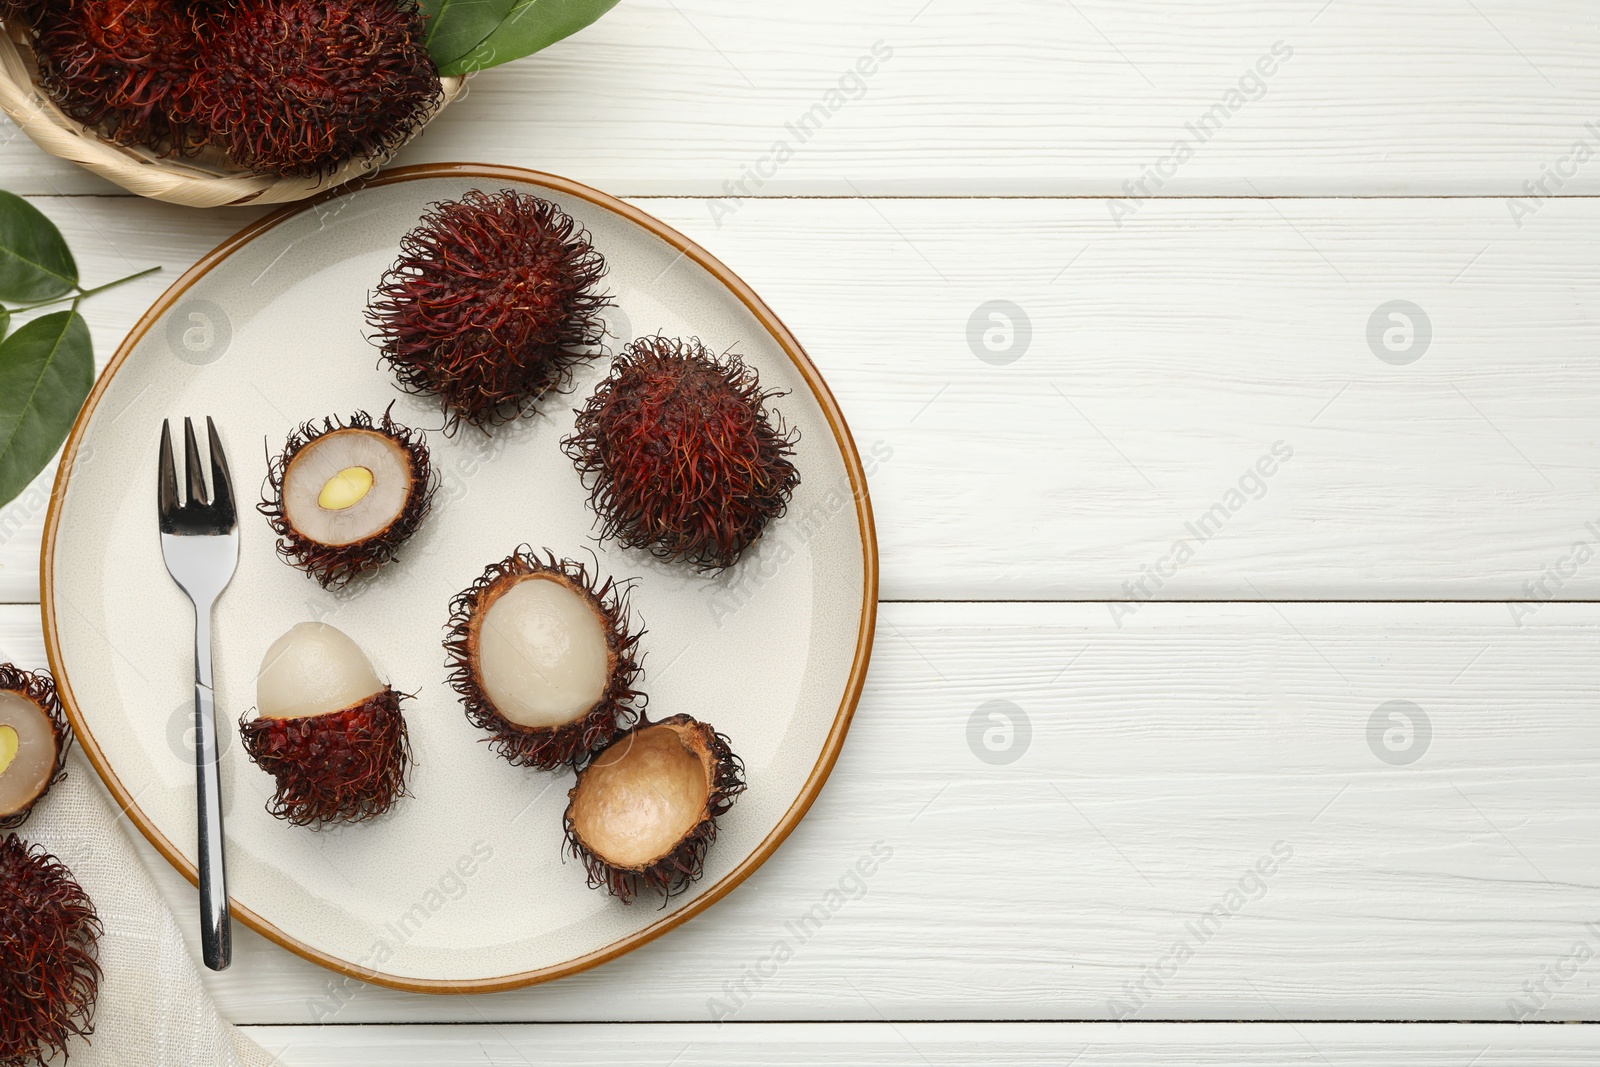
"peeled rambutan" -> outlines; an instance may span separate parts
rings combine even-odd
[[[768,400],[783,393],[761,390],[757,373],[734,354],[717,357],[697,339],[682,340],[656,336],[636,339],[617,356],[609,374],[578,413],[574,431],[562,444],[591,490],[591,503],[602,523],[601,535],[669,561],[683,561],[707,571],[731,567],[759,536],[767,523],[784,512],[800,476],[790,460],[799,435],[765,407]]]
[[[0,664],[0,829],[10,829],[21,825],[52,785],[63,778],[65,759],[72,737],[50,674],[24,671],[10,664]]]
[[[424,44],[424,16],[412,0],[242,0],[215,5],[201,29],[205,44],[191,89],[193,121],[211,142],[221,147],[235,164],[267,175],[325,177],[349,160],[378,161],[395,152],[436,108],[441,95],[440,78]]]
[[[588,232],[554,203],[508,189],[493,194],[474,189],[458,201],[437,203],[402,240],[399,259],[382,278],[368,315],[382,357],[408,392],[437,395],[452,432],[462,420],[481,427],[527,415],[545,392],[565,386],[576,363],[594,357],[582,349],[600,344],[604,329],[599,314],[611,301],[595,289],[606,270],[604,259],[591,245]]]
[[[640,669],[633,654],[641,633],[631,633],[626,587],[592,578],[582,563],[557,559],[547,551],[543,560],[524,545],[506,559],[488,567],[476,582],[453,599],[445,644],[452,669],[451,681],[473,724],[491,733],[490,746],[514,765],[545,769],[580,762],[633,723],[645,699],[632,688]]]
[[[241,737],[250,759],[276,779],[277,789],[267,808],[275,816],[300,827],[359,822],[386,813],[400,796],[406,795],[405,776],[410,757],[406,724],[399,705],[404,695],[381,683],[366,655],[347,635],[326,623],[301,622],[268,648],[257,678],[257,718],[250,721],[248,713],[239,722]]]
[[[39,69],[39,84],[65,114],[114,143],[172,150],[183,139],[176,120],[187,110],[188,88],[200,57],[200,44],[188,0],[19,0],[18,16],[33,25],[33,47]]]
[[[310,421],[292,432],[281,454],[270,460],[263,501],[257,506],[279,536],[277,547],[280,558],[318,580],[324,588],[336,587],[394,560],[398,549],[416,530],[430,507],[438,485],[423,434],[393,422],[387,411],[378,422],[362,411],[344,421],[330,416],[319,425]]]
[[[716,834],[716,822],[745,788],[742,765],[726,737],[688,715],[676,715],[655,723],[644,722],[618,737],[581,771],[570,793],[564,821],[569,851],[584,863],[591,887],[603,888],[626,903],[647,889],[669,896],[682,891],[701,876],[706,853]]]
[[[102,928],[92,902],[58,858],[10,833],[0,843],[0,959],[0,1065],[46,1064],[65,1052],[70,1038],[89,1036],[93,1030],[91,1021],[100,975],[96,949]]]

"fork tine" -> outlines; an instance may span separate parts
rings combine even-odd
[[[213,421],[210,416],[206,417],[210,453],[213,499],[213,504],[221,513],[225,524],[232,525],[236,520],[235,508],[231,476],[226,457]]]
[[[158,499],[159,517],[164,522],[171,522],[178,508],[176,476],[169,421],[164,419],[160,446]]]
[[[185,417],[185,460],[187,484],[187,503],[192,504],[205,504],[208,500],[204,478],[199,458],[197,442],[191,418]]]

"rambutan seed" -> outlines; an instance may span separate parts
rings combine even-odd
[[[575,364],[593,358],[604,331],[598,313],[611,302],[596,289],[607,268],[586,231],[554,203],[509,189],[494,193],[473,190],[458,201],[438,202],[402,240],[399,258],[381,280],[367,316],[382,357],[408,392],[438,396],[450,432],[462,421],[481,427],[527,415],[545,393],[565,387]]]
[[[562,444],[589,486],[603,536],[666,560],[686,562],[705,571],[731,567],[771,521],[783,514],[800,477],[790,459],[799,436],[765,405],[780,393],[761,389],[757,373],[736,355],[715,356],[700,340],[639,337],[616,357],[609,374],[577,414],[575,430]]]

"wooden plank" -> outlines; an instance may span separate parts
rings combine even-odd
[[[1585,124],[1600,118],[1590,73],[1600,45],[1600,19],[1585,1],[1449,0],[1254,0],[1249,4],[1009,0],[985,6],[983,19],[950,0],[908,0],[868,5],[839,0],[769,2],[756,20],[738,0],[640,0],[544,54],[481,74],[400,161],[484,159],[551,170],[628,195],[724,195],[742,179],[752,194],[1049,195],[1125,196],[1124,182],[1164,195],[1517,194],[1551,169],[1564,171],[1562,194],[1600,189],[1600,169],[1574,160],[1573,143],[1600,144]],[[103,192],[112,187],[23,143],[9,125],[0,128],[0,187],[31,193]]]
[[[707,913],[638,952],[563,982],[485,998],[423,998],[351,984],[241,932],[232,970],[205,977],[226,1018],[249,1023],[612,1021],[1348,1019],[1600,1020],[1596,965],[1600,817],[1593,783],[1600,766],[1600,607],[1551,604],[1517,628],[1502,604],[1164,604],[1150,605],[1118,628],[1099,604],[885,604],[871,678],[839,765],[808,818],[761,871]],[[0,655],[36,663],[42,654],[32,609],[0,608]],[[185,930],[196,929],[194,891],[152,857],[153,871]]]
[[[1161,201],[1117,228],[1088,200],[769,200],[750,204],[718,228],[701,200],[640,200],[640,204],[707,245],[752,283],[799,335],[842,402],[871,473],[888,599],[1119,599],[1125,612],[1142,599],[1440,598],[1541,600],[1600,597],[1599,510],[1600,290],[1591,255],[1600,234],[1600,199],[1565,200],[1517,230],[1497,200]],[[68,231],[89,279],[101,280],[158,261],[167,281],[249,215],[198,214],[146,202],[59,197],[39,201]],[[43,489],[0,515],[0,600],[33,601]],[[150,278],[97,298],[89,308],[101,357],[165,282]],[[1427,347],[1413,333],[1413,363],[1383,346],[1394,300],[1415,303],[1429,321]],[[994,300],[1010,301],[1016,330],[989,316]]]
[[[775,1062],[791,1065],[886,1064],[999,1064],[1008,1067],[1057,1067],[1068,1062],[1090,1067],[1284,1067],[1288,1065],[1362,1064],[1366,1067],[1460,1067],[1471,1062],[1556,1065],[1592,1063],[1600,1046],[1600,1029],[1590,1027],[1334,1024],[1132,1025],[1039,1023],[963,1024],[866,1022],[837,1024],[713,1025],[516,1025],[284,1027],[246,1027],[245,1032],[287,1067],[360,1067],[366,1065],[481,1067],[484,1063],[635,1067],[641,1063],[695,1067]]]

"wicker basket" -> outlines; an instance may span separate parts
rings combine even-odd
[[[139,195],[186,206],[207,207],[275,204],[300,200],[373,171],[387,160],[352,161],[324,178],[282,178],[259,175],[231,166],[218,151],[208,150],[191,159],[163,159],[141,148],[127,148],[111,144],[62,113],[36,85],[37,66],[23,29],[0,31],[0,108],[44,151],[79,165]],[[441,101],[429,119],[462,93],[465,78],[443,78]]]

